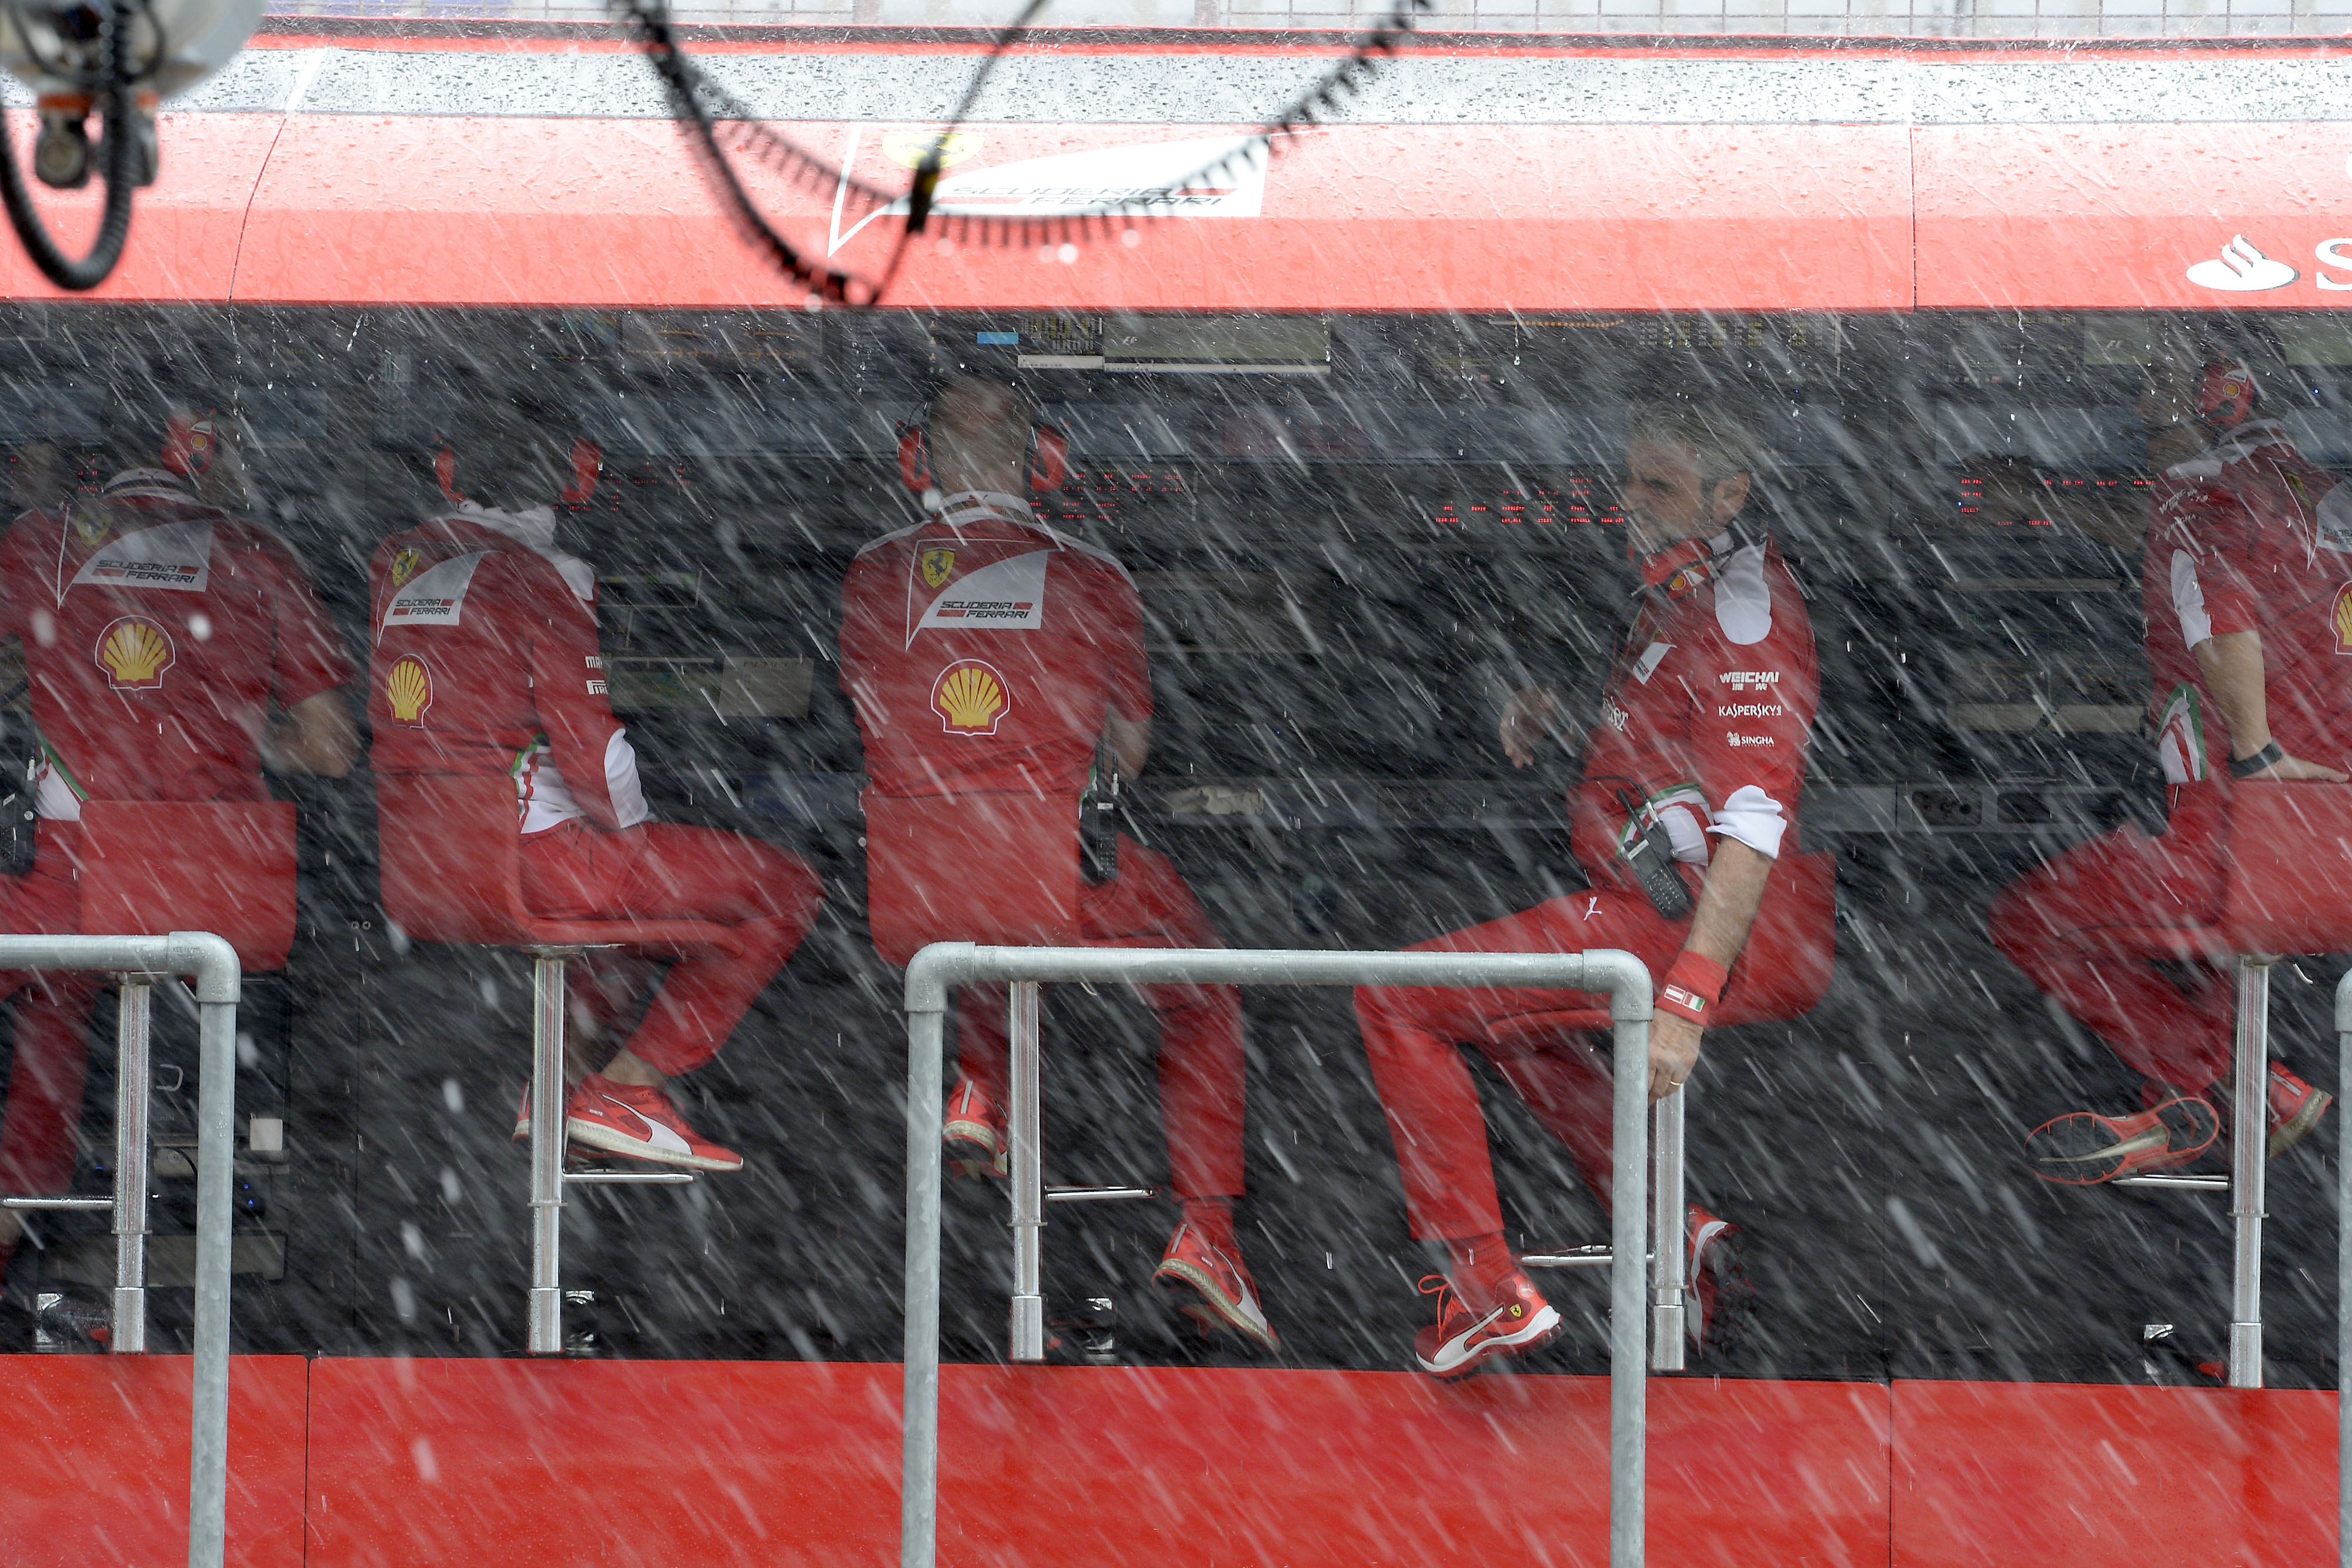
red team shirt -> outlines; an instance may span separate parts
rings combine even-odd
[[[1612,671],[1586,749],[1584,775],[1571,801],[1572,852],[1588,872],[1622,881],[1622,847],[1630,835],[1621,793],[1665,823],[1679,862],[1704,866],[1709,858],[1707,833],[1728,835],[1774,858],[1797,811],[1810,726],[1818,705],[1819,681],[1812,634],[1801,595],[1770,540],[1749,544],[1727,533],[1714,541],[1713,571],[1677,596],[1669,589],[1649,592]]]
[[[373,657],[370,695],[373,767],[395,774],[513,775],[523,831],[532,834],[580,817],[606,831],[630,827],[648,818],[633,750],[612,711],[595,619],[593,575],[584,563],[552,550],[552,512],[504,513],[469,505],[381,544],[371,565]]]
[[[2252,631],[2262,637],[2269,726],[2277,743],[2290,755],[2341,769],[2352,765],[2352,493],[2339,490],[2336,477],[2301,458],[2274,420],[2244,425],[2222,444],[2166,471],[2143,563],[2147,649],[2153,684],[2151,708],[2166,779],[2173,784],[2226,774],[2230,743],[2190,651],[2207,637]]]
[[[915,799],[965,792],[1020,792],[1077,799],[1086,788],[1108,713],[1140,722],[1152,715],[1140,601],[1131,580],[1113,557],[1035,522],[1028,504],[1010,495],[952,495],[930,520],[875,540],[857,554],[844,585],[843,681],[861,724],[871,787],[881,795]]]
[[[0,637],[20,637],[26,651],[32,709],[44,743],[37,810],[48,820],[78,821],[83,799],[175,801],[264,800],[259,747],[272,705],[288,709],[351,678],[341,645],[289,549],[271,533],[195,502],[175,475],[133,468],[57,516],[28,512],[0,538]]]

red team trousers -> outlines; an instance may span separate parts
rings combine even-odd
[[[741,834],[656,822],[609,833],[575,820],[524,838],[521,860],[524,899],[531,910],[552,918],[693,919],[729,925],[744,947],[741,957],[688,957],[676,961],[625,1048],[666,1077],[684,1073],[709,1061],[814,925],[823,899],[822,883],[799,857]],[[604,1019],[612,1002],[583,966],[574,966],[573,1011]]]
[[[76,1157],[87,1061],[89,1015],[108,977],[96,972],[51,971],[0,973],[0,998],[17,997],[5,1120],[0,1120],[0,1192],[30,1195],[59,1195],[70,1186]],[[20,934],[68,935],[79,932],[79,896],[73,868],[79,833],[79,824],[42,821],[37,825],[36,865],[24,876],[0,877],[0,929]]]
[[[2152,839],[2132,825],[2072,848],[2006,889],[1994,904],[1988,925],[1994,943],[2048,997],[2105,1040],[2122,1061],[2149,1080],[2185,1093],[2200,1092],[2226,1076],[2232,1054],[2234,979],[2223,965],[2158,962],[2103,950],[2101,932],[2115,926],[2194,925],[2216,915],[2222,894],[2224,789],[2209,785],[2175,786],[2168,831]]]
[[[1137,987],[1158,1021],[1160,1091],[1172,1187],[1180,1198],[1235,1197],[1244,1193],[1244,1053],[1242,1009],[1238,991],[1227,986],[1171,986]],[[1081,888],[1080,940],[1090,946],[1215,947],[1223,946],[1192,891],[1168,858],[1122,836],[1118,846],[1118,875],[1111,881]],[[1006,986],[962,987],[958,1006],[958,1069],[1001,1105],[1007,1103],[1009,1024]]]
[[[1493,1236],[1503,1228],[1480,1101],[1457,1044],[1472,1043],[1502,1072],[1540,1123],[1565,1145],[1590,1189],[1605,1205],[1611,1201],[1612,1078],[1607,1058],[1584,1030],[1562,1028],[1558,1014],[1605,1004],[1605,998],[1570,991],[1455,988],[1364,988],[1354,998],[1362,1035],[1398,1155],[1412,1236],[1425,1241]],[[1626,949],[1660,977],[1686,940],[1689,921],[1666,921],[1641,891],[1604,884],[1416,946],[1412,952],[1573,952],[1592,948]]]

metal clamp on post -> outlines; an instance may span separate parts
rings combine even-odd
[[[907,970],[908,1180],[906,1268],[901,1568],[931,1568],[935,1562],[939,1448],[940,1212],[943,1180],[944,1018],[950,994],[956,986],[1007,981],[1013,987],[1013,1162],[1017,1270],[1013,1317],[1017,1350],[1037,1278],[1019,1266],[1043,1221],[1044,1189],[1035,1148],[1034,988],[1039,984],[1391,986],[1553,989],[1608,993],[1614,1036],[1612,1256],[1643,1257],[1649,1221],[1647,1063],[1652,980],[1634,956],[1610,949],[1580,954],[1360,953],[1325,951],[982,947],[947,942],[922,948]],[[1620,1269],[1611,1278],[1610,1563],[1612,1568],[1640,1568],[1644,1560],[1646,1295],[1643,1270]],[[1030,993],[1028,1060],[1024,1070],[1024,990]],[[1679,1241],[1680,1212],[1667,1236]],[[1676,1251],[1662,1239],[1660,1256]]]

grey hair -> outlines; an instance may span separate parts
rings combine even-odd
[[[1702,483],[1709,486],[1738,473],[1759,478],[1768,458],[1765,446],[1752,423],[1725,408],[1679,401],[1657,400],[1634,403],[1627,412],[1628,440],[1644,435],[1665,440],[1690,450],[1697,463]]]

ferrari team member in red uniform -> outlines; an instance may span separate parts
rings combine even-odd
[[[856,557],[843,588],[842,681],[858,716],[872,791],[881,796],[940,799],[998,791],[1069,802],[1070,836],[1099,750],[1130,778],[1145,764],[1153,707],[1139,594],[1115,558],[1043,526],[1022,496],[1035,411],[1010,386],[970,379],[950,382],[933,402],[925,433],[932,480],[942,494],[928,521],[873,541]],[[1159,1025],[1160,1095],[1172,1184],[1183,1212],[1154,1277],[1204,1329],[1224,1330],[1267,1348],[1276,1343],[1234,1233],[1233,1201],[1244,1192],[1244,1046],[1240,998],[1230,987],[1143,987]],[[1195,897],[1169,859],[1121,835],[1114,877],[1079,890],[1081,940],[1101,946],[1204,947],[1222,945]],[[959,1081],[949,1101],[945,1132],[950,1159],[968,1174],[1004,1174],[1008,1027],[1005,987],[964,987],[957,1016]],[[961,601],[984,591],[1009,609],[985,624],[957,613]]]
[[[2152,725],[2171,802],[2167,832],[2153,840],[2131,826],[2075,847],[2005,891],[1990,916],[1995,945],[2071,1016],[2095,1032],[2144,1078],[2142,1112],[2117,1116],[2084,1111],[2055,1118],[2028,1135],[2028,1156],[2044,1179],[2079,1185],[2189,1162],[2216,1140],[2233,1045],[2233,979],[2221,967],[2166,965],[2099,952],[2095,935],[2104,925],[2161,923],[2218,894],[2223,866],[2221,816],[2231,789],[2296,781],[2344,784],[2352,752],[2352,491],[2298,455],[2277,421],[2260,417],[2255,380],[2242,361],[2222,358],[2198,366],[2158,361],[2141,405],[2153,460],[2165,462],[2142,565]],[[2303,1140],[2333,1100],[2274,1061],[2268,1080],[2269,1152],[2275,1156]]]
[[[1778,920],[1770,873],[1796,813],[1818,685],[1814,644],[1803,600],[1770,538],[1750,534],[1739,520],[1752,486],[1753,438],[1724,413],[1661,405],[1632,413],[1622,500],[1645,587],[1590,731],[1580,782],[1570,798],[1571,849],[1590,889],[1421,946],[1421,951],[1551,952],[1617,947],[1639,956],[1658,981],[1648,1070],[1653,1102],[1677,1092],[1696,1067],[1708,1011],[1737,968],[1752,922]],[[1496,1356],[1525,1353],[1552,1336],[1560,1321],[1507,1248],[1479,1102],[1456,1044],[1475,1043],[1570,1152],[1592,1192],[1611,1200],[1612,1092],[1606,1058],[1540,1016],[1586,1004],[1579,994],[1537,990],[1366,988],[1355,998],[1366,1046],[1400,1160],[1413,1236],[1446,1247],[1448,1273],[1422,1287],[1439,1295],[1439,1321],[1416,1338],[1418,1364],[1442,1379],[1466,1375]],[[1690,1217],[1696,1333],[1704,1348],[1729,1225],[1696,1207]],[[1514,697],[1500,727],[1505,751],[1523,768],[1544,732],[1559,728],[1558,696],[1532,687]]]
[[[708,1062],[811,929],[823,899],[822,883],[798,856],[742,835],[651,821],[627,733],[612,712],[597,630],[594,574],[586,562],[556,549],[553,502],[568,486],[594,484],[593,448],[552,434],[561,415],[508,402],[484,401],[456,422],[443,472],[450,509],[379,546],[372,564],[373,646],[370,691],[373,768],[381,774],[488,775],[514,780],[525,903],[551,919],[695,919],[729,925],[743,946],[741,957],[688,957],[675,962],[634,1033],[600,1070],[581,1075],[565,1107],[568,1141],[606,1154],[717,1172],[740,1169],[741,1156],[694,1133],[663,1088],[668,1080]],[[574,1009],[601,1009],[594,977],[583,975]],[[429,831],[429,824],[385,823],[385,831]],[[528,1096],[514,1135],[529,1135]]]
[[[0,929],[68,935],[80,929],[75,871],[82,802],[94,800],[188,802],[268,800],[262,770],[342,778],[356,758],[357,736],[340,689],[352,675],[342,645],[292,553],[276,536],[210,503],[242,504],[243,476],[226,420],[175,418],[160,460],[119,471],[93,495],[72,497],[59,485],[0,536],[0,637],[21,640],[38,741],[35,864],[26,875],[0,878]],[[0,1124],[0,1191],[45,1194],[65,1191],[71,1177],[81,1111],[89,1005],[106,982],[100,974],[0,975],[0,994],[19,993],[5,1124]],[[14,1214],[0,1210],[0,1267],[21,1231]]]

